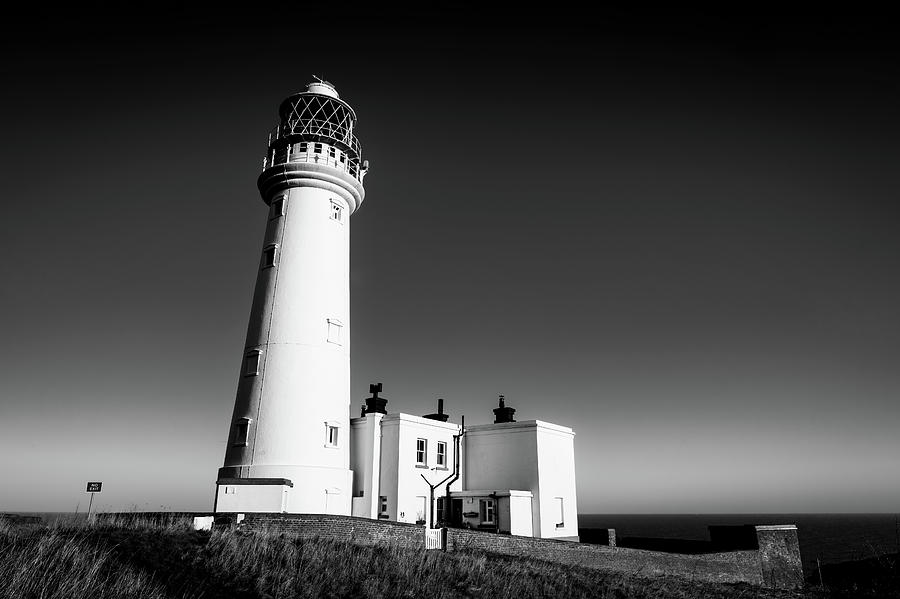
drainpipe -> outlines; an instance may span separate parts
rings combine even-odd
[[[494,525],[495,533],[499,535],[499,512],[500,514],[499,505],[499,500],[495,491],[488,495],[492,498],[494,505],[494,515],[493,513],[494,521]]]
[[[454,476],[447,482],[446,489],[446,495],[445,514],[448,513],[448,510],[452,511],[451,493],[450,486],[460,477],[460,445],[462,437],[465,435],[465,417],[464,414],[461,418],[460,434],[455,436],[454,437],[454,448],[455,452],[454,469]]]

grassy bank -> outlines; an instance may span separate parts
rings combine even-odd
[[[0,598],[138,598],[218,598],[371,597],[484,598],[569,597],[634,598],[667,597],[687,598],[812,597],[817,594],[776,593],[748,586],[702,583],[671,577],[646,578],[636,575],[552,563],[539,560],[488,555],[478,552],[425,552],[389,546],[364,546],[343,542],[301,539],[275,532],[216,531],[211,533],[192,531],[187,518],[161,522],[141,520],[103,522],[76,526],[20,526],[0,523]]]

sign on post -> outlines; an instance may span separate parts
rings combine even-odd
[[[96,481],[88,482],[87,483],[86,493],[87,492],[91,493],[90,498],[88,509],[88,517],[90,520],[93,497],[95,493],[101,492],[102,482]]]

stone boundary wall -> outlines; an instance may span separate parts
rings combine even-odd
[[[347,541],[369,545],[386,544],[424,550],[424,534],[422,526],[413,524],[374,520],[362,517],[309,514],[258,513],[247,513],[239,524],[241,529],[280,532],[289,532],[299,537],[309,539],[318,538]],[[216,527],[236,523],[236,514],[219,515],[214,523]]]
[[[796,527],[792,526],[756,526],[755,531],[760,549],[700,554],[682,554],[549,539],[542,539],[466,529],[446,529],[446,547],[448,551],[475,550],[511,556],[526,556],[538,559],[614,571],[641,576],[672,575],[698,580],[727,583],[743,583],[785,589],[797,589],[804,585]],[[384,544],[425,551],[424,528],[419,525],[349,516],[313,514],[257,513],[215,515],[215,528],[236,526],[244,530],[287,532],[302,538],[339,540],[371,545]],[[98,521],[130,519],[170,522],[174,519],[214,515],[208,512],[129,512],[96,514]]]
[[[141,512],[136,511],[132,512],[95,512],[90,515],[95,521],[100,523],[107,522],[126,522],[130,521],[141,522],[165,523],[176,522],[182,519],[190,519],[195,517],[210,516],[215,516],[214,512]]]
[[[752,550],[709,554],[685,555],[556,540],[504,535],[461,529],[447,529],[447,550],[474,549],[514,556],[521,555],[569,564],[617,571],[642,576],[671,575],[716,582],[743,582],[755,585],[763,585],[758,551]]]
[[[512,556],[527,556],[538,559],[615,571],[640,576],[673,575],[698,580],[726,583],[744,583],[782,588],[797,588],[802,585],[802,569],[793,575],[772,576],[772,565],[766,565],[767,549],[688,555],[548,539],[541,539],[465,529],[450,528],[446,532],[447,551],[476,550]],[[306,514],[246,513],[239,525],[241,529],[289,532],[304,538],[325,538],[365,544],[386,544],[424,550],[424,530],[418,525],[347,516]],[[217,516],[216,526],[236,525],[236,513]],[[778,559],[784,559],[781,552]]]
[[[45,522],[41,516],[26,516],[10,513],[0,513],[0,522],[18,526],[27,525],[41,525]]]

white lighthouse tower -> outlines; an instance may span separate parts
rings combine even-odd
[[[269,135],[268,152],[257,184],[269,211],[224,464],[217,476],[216,510],[220,512],[279,512],[351,514],[352,489],[349,446],[350,370],[350,323],[349,268],[350,217],[365,198],[362,182],[367,166],[354,133],[356,114],[330,83],[318,79],[302,92],[286,98],[280,105],[280,125]]]

